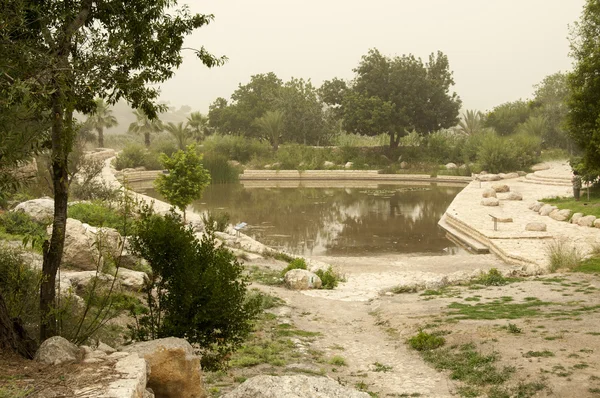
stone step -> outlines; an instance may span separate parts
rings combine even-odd
[[[489,248],[473,238],[455,228],[451,225],[448,222],[446,215],[444,215],[437,224],[449,234],[452,238],[463,246],[467,248],[471,251],[478,254],[485,254],[489,253]]]
[[[531,184],[544,185],[559,186],[563,186],[568,187],[572,186],[570,182],[564,182],[556,180],[548,180],[520,178],[518,181]]]
[[[572,182],[570,177],[560,176],[549,176],[541,174],[536,172],[537,173],[530,173],[526,175],[526,178],[530,179],[541,180],[562,181],[568,182],[568,183]]]

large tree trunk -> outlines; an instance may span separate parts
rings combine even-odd
[[[52,95],[54,117],[52,129],[52,176],[54,192],[54,214],[51,240],[44,243],[42,278],[40,289],[40,342],[57,334],[55,299],[56,295],[55,286],[56,275],[62,259],[65,238],[68,196],[68,155],[70,151],[70,140],[64,125],[64,113],[60,89]]]
[[[104,143],[103,128],[97,128],[98,136],[98,143],[100,148],[104,148]]]
[[[11,319],[1,293],[0,295],[0,350],[8,350],[16,352],[27,358],[32,359],[37,349],[37,343],[27,335],[20,322],[18,319]]]
[[[400,136],[400,134],[396,134],[395,132],[391,131],[389,132],[390,138],[390,148],[393,149],[397,148],[399,144]]]

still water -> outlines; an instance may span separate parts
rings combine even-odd
[[[243,232],[263,243],[292,253],[304,255],[351,256],[391,254],[454,254],[459,249],[445,237],[445,233],[436,224],[455,196],[463,188],[459,186],[414,185],[372,185],[368,187],[338,188],[277,187],[245,187],[241,184],[210,185],[204,192],[202,199],[191,205],[196,212],[228,213],[232,224],[243,222],[249,223]],[[141,190],[151,196],[158,197],[157,193],[151,189]]]

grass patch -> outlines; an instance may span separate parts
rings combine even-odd
[[[373,371],[376,372],[387,372],[393,369],[393,367],[382,364],[378,362],[374,362],[376,363],[373,363]]]
[[[273,286],[278,286],[283,284],[283,280],[281,276],[281,272],[276,270],[265,269],[257,266],[251,266],[247,268],[248,276],[250,281],[259,283],[264,285]]]
[[[283,278],[288,271],[296,269],[301,269],[305,270],[307,269],[307,265],[304,259],[300,258],[299,258],[291,260],[288,265],[285,269],[281,271],[281,275]]]
[[[73,218],[95,227],[105,227],[117,229],[121,235],[126,236],[132,232],[132,217],[127,217],[123,214],[118,209],[108,206],[102,202],[96,201],[89,203],[79,203],[69,206],[68,211],[68,217]]]
[[[445,340],[443,337],[428,333],[421,330],[416,335],[408,339],[407,343],[408,343],[410,347],[418,351],[426,351],[433,350],[442,346],[445,344]]]
[[[545,351],[529,351],[522,355],[526,358],[541,357],[554,357],[555,355],[554,353],[548,350],[543,350]]]
[[[333,270],[331,266],[324,270],[319,269],[314,273],[321,279],[322,283],[321,288],[330,290],[335,288],[340,282],[346,280],[339,273]]]
[[[393,288],[389,291],[395,294],[414,293],[418,291],[417,287],[413,285],[404,285],[400,286],[397,286]]]
[[[508,278],[503,277],[501,273],[495,268],[491,268],[488,272],[482,272],[478,278],[472,281],[473,284],[480,284],[486,286],[502,286],[508,284],[509,282]]]
[[[521,334],[523,330],[516,325],[517,324],[509,323],[507,327],[508,332],[514,334]]]
[[[577,272],[593,274],[600,274],[600,257],[593,257],[582,261],[576,266],[572,270],[573,272]]]
[[[263,257],[268,258],[273,258],[273,259],[285,262],[292,262],[295,258],[285,253],[265,250],[262,254]]]
[[[472,305],[454,302],[447,307],[453,310],[448,314],[455,319],[481,319],[485,320],[506,319],[517,319],[525,317],[539,316],[540,307],[552,304],[548,302],[543,302],[537,299],[522,303],[513,303],[495,300],[489,303],[479,303]]]
[[[590,187],[590,200],[587,199],[587,189],[581,189],[581,197],[580,201],[576,201],[573,197],[560,197],[545,199],[541,202],[552,204],[560,209],[570,209],[574,213],[582,213],[585,215],[593,215],[600,219],[600,188],[596,187]]]
[[[347,365],[346,361],[343,357],[336,355],[329,360],[328,363],[335,366],[345,366]]]
[[[549,259],[549,268],[552,273],[560,269],[575,269],[582,261],[582,257],[577,248],[570,243],[567,239],[555,239],[546,248]]]

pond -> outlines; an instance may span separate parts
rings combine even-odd
[[[241,184],[210,185],[205,191],[202,198],[191,206],[197,212],[228,213],[231,223],[247,222],[248,226],[242,232],[267,245],[300,255],[351,256],[365,256],[388,254],[453,254],[459,251],[455,244],[449,241],[437,223],[462,186],[438,186],[434,184],[414,185],[382,185],[366,183],[362,186],[346,187],[307,187],[295,182],[283,188],[280,183],[266,182],[250,183],[246,187]],[[152,189],[138,189],[139,191],[158,198],[158,194]]]

